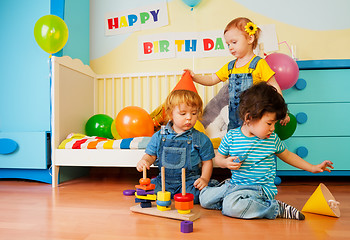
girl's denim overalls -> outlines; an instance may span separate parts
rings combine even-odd
[[[232,70],[233,70],[236,59],[232,61],[228,64],[229,76],[229,119],[228,130],[236,128],[242,125],[242,121],[239,117],[239,113],[238,108],[240,99],[239,95],[245,90],[252,86],[253,82],[252,73],[255,69],[258,62],[261,58],[259,56],[255,56],[255,57],[251,62],[249,66],[249,73],[232,74]]]
[[[187,139],[177,139],[179,138],[170,139],[166,138],[166,133],[162,134],[162,136],[158,154],[158,166],[160,170],[163,165],[165,168],[165,185],[166,191],[171,192],[172,198],[177,193],[181,193],[182,189],[182,168],[186,168],[186,192],[194,194],[194,204],[199,203],[199,190],[193,186],[194,181],[200,177],[201,171],[199,165],[192,166],[191,159],[191,155],[192,143],[194,148],[199,148],[199,134],[196,130],[192,130],[192,133],[189,134]],[[155,192],[161,191],[161,177],[160,175],[156,178],[151,181],[156,184]]]

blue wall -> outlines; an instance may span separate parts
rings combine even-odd
[[[63,49],[63,55],[67,55],[73,58],[79,58],[85,64],[89,65],[89,16],[90,18],[89,9],[89,0],[65,0],[64,20],[68,26],[69,32],[69,37],[66,45]]]
[[[50,13],[50,2],[46,0],[25,1],[21,0],[0,0],[0,29],[1,35],[0,42],[1,50],[0,67],[1,77],[0,81],[1,85],[0,90],[0,131],[50,131],[50,92],[48,91],[50,83],[49,78],[49,67],[48,60],[49,54],[43,51],[36,42],[34,36],[34,25],[39,18]],[[31,109],[34,107],[39,110],[34,114]]]
[[[69,31],[69,35],[68,40],[66,44],[63,49],[54,55],[57,56],[62,56],[64,55],[80,59],[83,63],[89,65],[89,19],[90,15],[89,13],[90,5],[89,0],[51,0],[51,14],[57,15],[63,19],[67,25]]]

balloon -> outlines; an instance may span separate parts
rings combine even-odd
[[[113,118],[105,114],[97,114],[91,117],[90,117],[85,126],[85,131],[86,135],[91,136],[96,136],[106,138],[113,139],[113,136],[111,132],[111,127],[113,120]]]
[[[282,90],[288,89],[295,85],[298,79],[299,73],[299,69],[297,64],[292,58],[285,54],[279,53],[273,53],[268,55],[265,59],[268,64],[270,67],[275,73],[275,78],[279,85]]]
[[[111,132],[114,138],[114,139],[119,140],[117,139],[121,139],[121,137],[118,132],[117,133],[116,126],[115,119],[114,119],[111,125]]]
[[[66,43],[68,39],[68,29],[66,24],[60,17],[53,15],[45,15],[39,19],[36,23],[34,27],[34,33],[35,39],[39,46],[46,52],[51,54],[55,53],[59,51],[63,48]]]
[[[190,7],[192,7],[192,8],[199,4],[201,0],[182,0],[184,3]]]
[[[275,125],[275,132],[279,137],[282,141],[283,140],[287,139],[293,135],[296,129],[297,125],[296,117],[293,114],[289,113],[288,114],[290,118],[290,122],[283,126],[278,122]]]
[[[135,106],[130,106],[122,109],[118,114],[115,120],[116,126],[117,131],[122,138],[129,138],[147,136],[151,137],[154,132],[154,126],[153,121],[151,117],[147,112],[147,111],[139,107]]]
[[[153,121],[154,127],[154,131],[158,131],[161,127],[161,125],[166,125],[166,119],[164,107],[164,103],[160,105],[150,114],[150,115]]]
[[[204,127],[202,123],[198,120],[197,120],[194,126],[195,129],[205,134],[206,134],[205,128]]]

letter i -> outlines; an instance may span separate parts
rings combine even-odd
[[[154,53],[158,53],[159,51],[159,41],[154,41],[153,43],[153,47]]]

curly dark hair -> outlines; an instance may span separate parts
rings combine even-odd
[[[256,120],[261,119],[265,112],[276,113],[276,120],[284,119],[287,113],[288,109],[283,97],[277,92],[276,88],[270,85],[265,82],[261,82],[261,83],[254,85],[248,89],[241,93],[240,97],[239,110],[239,116],[243,121],[248,120]]]

